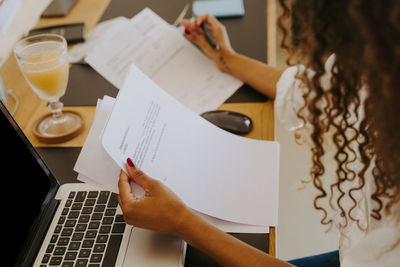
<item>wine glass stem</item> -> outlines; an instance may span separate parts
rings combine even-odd
[[[49,102],[48,107],[52,113],[53,118],[56,119],[60,119],[63,115],[62,111],[63,105],[59,100],[55,100],[57,101],[53,101]]]

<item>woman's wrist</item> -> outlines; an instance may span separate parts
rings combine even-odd
[[[215,62],[217,66],[220,70],[229,74],[233,75],[232,62],[234,58],[238,56],[238,54],[232,49],[221,47],[219,53],[218,52],[218,57],[214,59]]]
[[[194,213],[191,209],[186,206],[185,205],[183,209],[182,207],[181,213],[176,220],[175,233],[172,233],[183,239],[187,236],[188,232],[193,225],[192,225],[195,220],[196,219],[194,219],[197,214]]]

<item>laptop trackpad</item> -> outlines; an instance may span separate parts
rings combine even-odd
[[[123,266],[125,267],[130,266],[148,266],[171,267],[183,266],[184,250],[184,242],[177,237],[135,227],[131,231],[130,238]]]

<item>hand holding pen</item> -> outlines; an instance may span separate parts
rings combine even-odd
[[[185,27],[185,37],[191,41],[199,47],[205,54],[211,58],[222,71],[226,71],[225,67],[221,65],[221,57],[229,55],[227,54],[235,53],[231,46],[230,42],[225,26],[221,23],[214,17],[208,14],[199,16],[194,20],[181,19],[180,24]]]
[[[220,47],[219,46],[215,39],[211,34],[208,29],[209,25],[207,22],[203,21],[201,24],[201,28],[202,28],[204,34],[207,41],[213,49],[218,51]]]

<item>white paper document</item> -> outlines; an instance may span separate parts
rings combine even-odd
[[[98,23],[92,30],[85,35],[85,42],[76,44],[68,51],[68,56],[69,62],[74,63],[81,62],[94,48],[96,46],[100,45],[103,41],[108,39],[110,35],[112,35],[118,30],[119,26],[124,25],[124,22],[129,21],[126,17],[115,17],[115,18]]]
[[[78,180],[97,186],[113,192],[118,193],[117,181],[120,173],[120,167],[115,163],[104,149],[100,141],[100,135],[115,102],[115,99],[107,96],[104,96],[103,100],[98,100],[96,108],[95,118],[84,145],[75,165],[74,169],[78,174]],[[240,224],[215,218],[205,214],[199,213],[199,215],[219,229],[226,232],[239,233],[269,233],[269,227],[267,226]]]
[[[0,1],[0,32],[4,35],[7,33],[10,26],[13,22],[21,5],[21,0],[2,0],[4,1]]]
[[[102,135],[102,143],[105,149],[120,168],[124,169],[126,160],[129,156],[137,166],[150,176],[161,180],[176,193],[192,209],[220,219],[244,224],[277,226],[279,147],[277,142],[264,141],[245,138],[229,133],[213,125],[187,108],[165,92],[133,65],[120,91]]]
[[[149,77],[172,96],[196,113],[200,113],[216,109],[240,87],[243,83],[232,76],[218,70],[212,61],[174,28],[152,11],[146,8],[130,20],[126,19],[119,24],[117,30],[107,36],[107,39],[95,47],[84,60],[115,86],[120,89],[131,64],[135,64]]]
[[[115,99],[107,96],[105,96],[101,102],[99,100],[96,110],[95,118],[91,128],[76,162],[74,169],[79,174],[77,179],[101,187],[113,192],[118,193],[118,180],[121,169],[112,159],[104,149],[100,141],[100,136],[104,126],[113,107]]]

